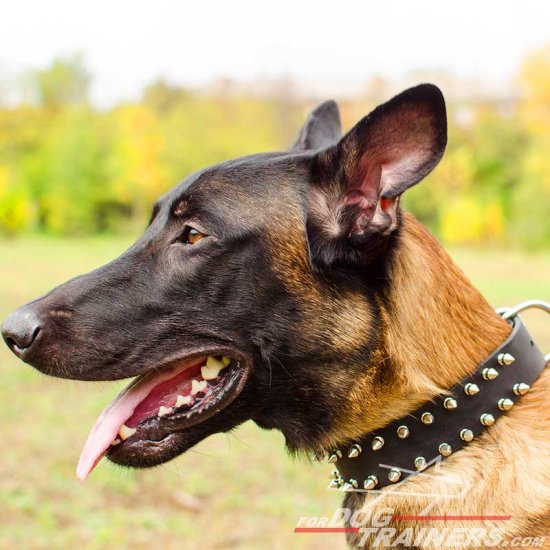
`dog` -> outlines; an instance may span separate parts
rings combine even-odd
[[[442,158],[447,142],[446,106],[439,88],[425,83],[405,91],[374,110],[342,137],[338,106],[329,100],[312,111],[293,146],[289,151],[257,154],[215,165],[192,175],[158,200],[143,236],[118,258],[103,267],[68,281],[8,316],[1,329],[6,343],[17,356],[47,375],[78,380],[113,380],[136,377],[102,414],[87,441],[78,468],[78,477],[85,478],[102,456],[120,465],[138,468],[154,466],[173,459],[213,433],[229,431],[250,418],[261,428],[281,430],[291,453],[326,454],[326,450],[342,448],[382,428],[442,395],[470,374],[511,334],[511,326],[492,309],[425,227],[399,206],[402,194],[429,174]],[[448,487],[469,487],[467,498],[434,498],[445,491],[433,475],[416,475],[405,481],[406,495],[387,490],[345,493],[345,506],[366,515],[387,507],[394,510],[392,526],[417,534],[426,527],[472,527],[471,521],[414,520],[431,502],[433,516],[482,516],[487,513],[511,516],[498,525],[505,538],[546,536],[550,531],[550,373],[545,371],[509,413],[439,465],[438,474]],[[347,534],[349,545],[370,547],[356,531]],[[495,520],[478,520],[476,527],[495,527]],[[428,541],[415,547],[438,548]]]

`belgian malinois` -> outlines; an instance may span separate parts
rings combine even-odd
[[[103,455],[121,466],[150,467],[171,460],[211,434],[228,431],[250,418],[263,428],[282,430],[290,451],[323,454],[329,449],[342,449],[443,395],[473,372],[509,335],[512,327],[495,312],[423,226],[400,208],[400,196],[434,169],[444,153],[447,138],[445,102],[439,88],[428,84],[409,89],[378,107],[342,137],[337,104],[326,101],[310,115],[291,151],[252,155],[212,166],[192,175],[157,201],[146,231],[131,248],[109,264],[67,282],[11,314],[2,325],[4,340],[18,357],[50,376],[83,380],[111,380],[136,377],[100,416],[86,444],[76,473],[84,479]],[[546,370],[516,406],[467,445],[441,462],[438,472],[450,487],[470,487],[466,498],[434,498],[444,490],[434,476],[418,475],[404,482],[409,497],[387,490],[346,493],[346,506],[366,512],[383,507],[395,510],[393,526],[418,532],[428,527],[472,526],[456,516],[508,515],[511,519],[498,525],[506,537],[547,535],[550,531],[550,373]],[[436,500],[430,513],[440,518],[420,522],[412,518]],[[494,527],[494,520],[480,519],[474,527]],[[347,542],[357,546],[361,534],[349,533]],[[454,516],[456,521],[441,521],[441,516]]]

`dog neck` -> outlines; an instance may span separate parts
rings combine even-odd
[[[378,346],[373,355],[381,373],[391,369],[391,376],[380,377],[379,384],[369,384],[370,394],[354,395],[354,403],[366,403],[365,407],[350,407],[346,435],[358,438],[415,410],[423,403],[447,390],[473,372],[510,334],[511,328],[493,309],[458,268],[433,237],[411,216],[405,214],[400,244],[390,272],[392,290],[389,299],[379,300],[382,322]],[[544,534],[549,525],[550,495],[542,480],[545,470],[541,457],[550,452],[550,414],[544,398],[550,387],[550,373],[547,368],[537,382],[537,388],[530,392],[512,412],[499,420],[491,430],[442,463],[438,479],[433,476],[418,476],[405,483],[410,494],[425,495],[412,497],[384,491],[378,494],[348,493],[344,505],[354,511],[361,511],[366,517],[383,508],[393,509],[395,515],[406,517],[425,514],[444,515],[516,514],[517,518],[503,526],[503,532],[513,533],[527,521],[529,504],[526,494],[536,495],[537,502],[531,535]],[[411,528],[415,533],[422,527],[441,528],[443,524],[402,520],[390,526],[398,529]],[[505,470],[510,457],[517,453],[518,445],[524,448],[524,469]],[[361,539],[355,534],[347,537],[353,546]],[[510,487],[516,487],[517,497],[511,498]],[[454,492],[461,496],[450,500],[447,494]]]
[[[450,388],[474,370],[510,333],[510,327],[493,309],[428,231],[410,215],[405,213],[399,244],[390,268],[390,294],[377,299],[380,316],[379,339],[371,355],[370,368],[365,370],[364,379],[359,380],[349,398],[349,414],[338,428],[332,443],[355,439],[409,413],[428,400]]]
[[[428,231],[410,215],[404,214],[400,243],[390,269],[390,295],[378,300],[381,321],[378,343],[372,354],[371,363],[374,367],[365,373],[365,383],[359,383],[350,400],[351,417],[342,428],[347,437],[355,438],[383,426],[415,409],[423,403],[453,386],[474,370],[510,333],[510,327],[493,309]]]
[[[493,309],[428,231],[411,216],[405,215],[401,244],[391,272],[392,290],[388,306],[381,306],[384,318],[385,349],[407,386],[406,392],[420,393],[422,398],[435,387],[448,388],[472,372],[483,359],[510,334],[510,327]]]

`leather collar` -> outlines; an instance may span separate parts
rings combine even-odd
[[[526,393],[545,367],[546,359],[535,344],[518,315],[507,320],[514,326],[511,335],[472,374],[450,389],[447,395],[439,396],[424,404],[415,411],[341,449],[335,449],[325,454],[327,461],[336,465],[330,487],[350,491],[362,491],[382,488],[397,483],[458,451],[489,427],[508,411]]]

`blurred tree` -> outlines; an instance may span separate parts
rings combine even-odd
[[[13,178],[6,166],[0,166],[0,231],[7,235],[12,235],[20,232],[25,229],[32,214],[30,211],[30,203],[25,188],[13,185]]]
[[[37,103],[48,108],[56,108],[66,105],[77,105],[87,103],[89,88],[91,80],[90,74],[84,66],[82,55],[78,54],[70,57],[55,59],[48,68],[34,71],[29,74],[27,80],[31,88],[31,93],[35,98]]]
[[[103,182],[106,194],[115,210],[126,211],[133,222],[139,226],[144,223],[154,202],[160,194],[167,190],[170,184],[165,167],[161,162],[161,155],[164,148],[166,138],[161,131],[156,113],[144,106],[128,104],[116,108],[109,115],[110,134],[112,140],[107,163],[108,178]]]
[[[530,146],[521,165],[523,176],[523,185],[516,188],[512,196],[512,209],[516,230],[514,242],[526,244],[531,247],[550,246],[550,44],[543,49],[533,52],[526,60],[520,73],[520,81],[523,89],[524,97],[519,107],[519,116],[530,136]]]
[[[21,106],[17,108],[0,110],[0,169],[2,181],[0,195],[0,231],[10,234],[36,228],[38,217],[37,205],[32,196],[36,191],[37,178],[40,168],[36,153],[39,149],[48,126],[46,122],[48,118],[43,110],[35,107]]]
[[[14,107],[0,105],[0,233],[11,234],[34,230],[68,234],[125,230],[143,226],[157,197],[193,171],[227,159],[253,153],[285,149],[292,141],[305,115],[315,102],[299,98],[294,83],[286,79],[265,83],[260,94],[252,93],[235,81],[221,80],[198,93],[159,79],[144,89],[140,103],[120,104],[106,112],[95,110],[88,102],[90,76],[80,55],[54,60],[48,68],[31,72],[27,79],[30,101]],[[482,102],[461,96],[460,101],[449,100],[449,143],[445,157],[434,173],[405,196],[403,204],[447,242],[475,244],[514,242],[522,246],[547,247],[550,243],[550,46],[530,55],[519,74],[523,92],[520,96],[510,94],[506,112],[493,98]],[[348,127],[394,91],[393,84],[375,78],[360,98],[350,99],[341,104],[344,124]],[[444,74],[436,80],[447,82]]]
[[[264,151],[280,149],[287,144],[279,132],[281,126],[277,124],[279,113],[271,101],[242,98],[227,98],[209,97],[200,99],[196,98],[180,104],[159,122],[166,142],[161,159],[168,172],[172,185],[190,173],[211,164],[217,163],[230,158]]]
[[[513,198],[515,191],[526,185],[523,163],[530,146],[530,137],[517,114],[505,115],[500,113],[497,106],[489,104],[478,104],[469,108],[468,123],[461,123],[455,117],[455,105],[451,103],[449,107],[450,120],[448,149],[440,165],[426,181],[411,191],[406,198],[406,205],[425,223],[445,240],[456,244],[465,243],[501,243],[512,240],[515,229],[512,224],[506,224],[504,220],[512,218],[514,209]]]
[[[513,224],[504,225],[504,219],[511,219],[513,212],[513,194],[525,184],[523,163],[530,145],[529,136],[516,113],[509,115],[501,115],[495,105],[481,105],[476,108],[470,130],[464,144],[472,153],[472,166],[475,189],[472,189],[472,194],[481,206],[483,222],[479,242],[502,242],[509,240],[514,231]]]
[[[65,108],[51,123],[39,152],[41,173],[36,196],[39,203],[42,225],[50,232],[76,234],[89,233],[102,229],[98,214],[98,207],[107,200],[108,189],[106,185],[106,160],[109,147],[109,140],[104,130],[102,117],[85,107]]]
[[[193,93],[185,88],[169,84],[163,79],[159,79],[147,86],[143,92],[142,101],[145,106],[149,107],[159,115],[164,115],[171,111],[179,105],[189,100],[193,97]]]

